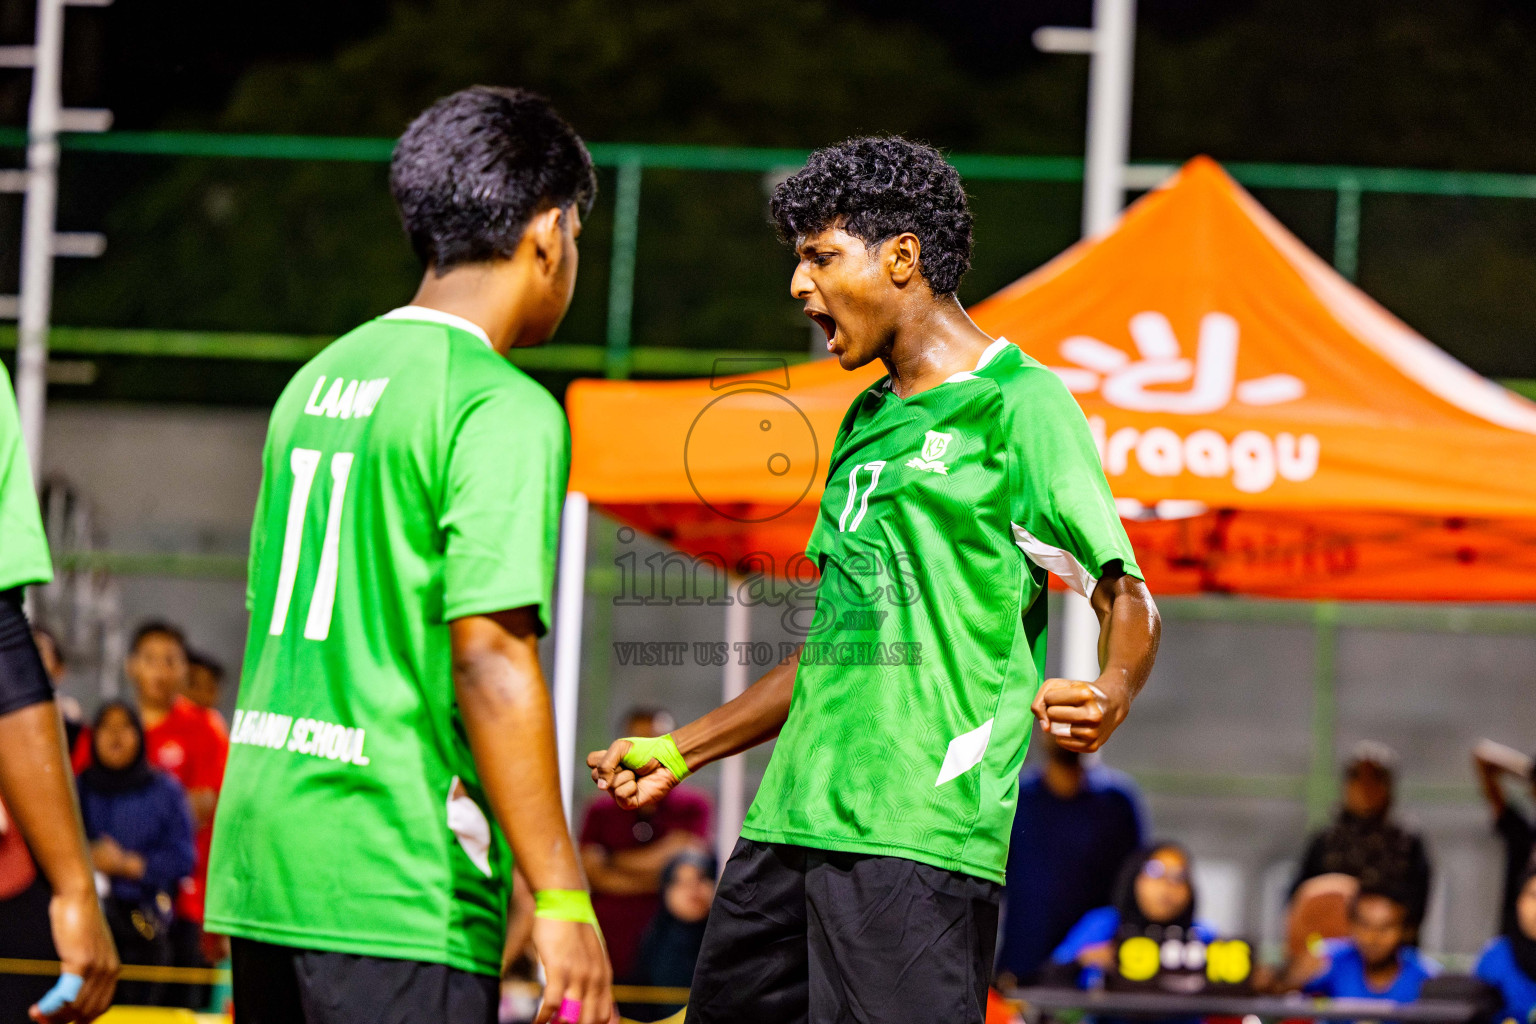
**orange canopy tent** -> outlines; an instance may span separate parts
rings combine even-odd
[[[1536,600],[1536,406],[1476,375],[1394,318],[1310,252],[1209,159],[1199,158],[1128,210],[1113,233],[1082,243],[970,310],[984,331],[1007,338],[1059,373],[1083,406],[1153,593],[1226,592],[1285,597],[1414,600]],[[712,554],[731,567],[750,552],[766,556],[753,570],[793,576],[813,571],[797,558],[810,532],[835,430],[853,397],[883,372],[878,363],[849,374],[831,360],[784,368],[676,382],[578,381],[567,394],[574,441],[571,487],[616,517],[694,554]]]

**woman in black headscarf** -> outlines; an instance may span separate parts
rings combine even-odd
[[[123,963],[169,965],[171,958],[169,931],[174,897],[183,878],[191,873],[194,856],[191,819],[185,791],[173,777],[150,766],[146,759],[143,727],[135,710],[121,701],[104,703],[92,727],[92,759],[77,780],[82,815],[96,871],[108,880],[103,906]],[[117,1000],[122,1003],[157,1004],[163,985],[127,982],[119,986]]]
[[[1085,988],[1096,986],[1113,960],[1115,948],[1120,938],[1144,933],[1150,928],[1182,927],[1188,936],[1208,943],[1216,938],[1215,930],[1195,919],[1196,897],[1191,877],[1192,861],[1186,849],[1177,843],[1160,842],[1135,853],[1127,861],[1117,879],[1112,904],[1091,911],[1076,924],[1052,955],[1053,975],[1065,970],[1076,970],[1076,983]]]
[[[639,985],[690,988],[715,888],[717,866],[714,856],[688,851],[674,858],[663,871],[660,882],[661,905],[643,935],[636,958],[635,981]],[[680,1006],[651,1006],[644,1009],[646,1016],[637,1019],[658,1019],[675,1012]],[[632,1017],[637,1008],[626,1007],[626,1013]]]
[[[1497,1020],[1531,1021],[1536,1013],[1536,860],[1532,860],[1519,877],[1513,919],[1508,924],[1505,934],[1495,938],[1485,949],[1476,966],[1475,975],[1499,989],[1503,996],[1504,1008]]]

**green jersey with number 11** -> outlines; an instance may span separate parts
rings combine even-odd
[[[568,473],[569,431],[554,397],[492,350],[481,328],[430,308],[407,307],[370,322],[338,340],[303,368],[284,391],[272,414],[252,537],[248,591],[250,631],[211,856],[206,927],[210,931],[295,947],[432,962],[489,975],[499,970],[510,888],[511,854],[489,812],[454,699],[448,623],[455,618],[533,605],[547,627],[560,511]]]

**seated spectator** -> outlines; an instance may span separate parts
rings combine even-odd
[[[582,861],[591,889],[593,903],[608,949],[616,980],[630,981],[641,936],[660,906],[659,891],[663,869],[680,854],[688,852],[708,853],[709,801],[685,784],[672,789],[656,806],[638,811],[624,810],[605,794],[593,800],[587,809],[580,835]],[[624,736],[652,737],[671,729],[671,717],[659,710],[636,708],[626,714]]]
[[[1350,916],[1353,903],[1360,890],[1359,880],[1354,876],[1336,872],[1313,877],[1304,882],[1293,892],[1287,913],[1285,946],[1286,962],[1293,964],[1300,962],[1325,939],[1348,937],[1350,933]]]
[[[173,966],[204,968],[226,956],[226,941],[202,935],[204,894],[213,817],[229,747],[228,731],[221,716],[196,705],[183,694],[188,684],[188,656],[184,636],[178,628],[163,621],[151,621],[138,628],[125,663],[125,673],[134,689],[145,730],[146,755],[151,765],[174,776],[185,790],[192,813],[196,854],[195,866],[176,897],[176,917],[172,926]],[[172,1005],[199,1008],[206,1006],[209,987],[176,985],[171,990]],[[81,768],[81,747],[77,744],[76,769]],[[88,755],[89,738],[81,736]]]
[[[1440,973],[1438,965],[1411,946],[1407,898],[1363,884],[1350,909],[1350,938],[1326,940],[1314,957],[1316,967],[1301,988],[1306,994],[1334,998],[1375,998],[1407,1003],[1418,999],[1424,982]]]
[[[717,869],[715,858],[709,854],[690,852],[675,857],[663,871],[660,884],[661,896],[660,907],[643,934],[639,947],[633,977],[637,985],[690,988],[716,884]],[[644,1020],[655,1020],[677,1011],[681,1006],[651,1005],[637,1018],[637,1008],[627,1008],[629,1016]]]
[[[1410,942],[1416,934],[1426,909],[1430,883],[1430,868],[1423,839],[1391,816],[1396,755],[1383,744],[1365,740],[1356,747],[1345,769],[1342,805],[1334,822],[1312,838],[1306,850],[1301,868],[1292,886],[1292,894],[1306,880],[1323,874],[1342,873],[1358,879],[1362,888],[1401,893],[1407,907]]]
[[[201,652],[188,650],[187,654],[188,666],[188,675],[185,694],[190,701],[213,714],[222,722],[223,717],[218,708],[225,671],[223,665],[211,656]]]
[[[1075,970],[1077,985],[1083,988],[1096,987],[1113,964],[1119,939],[1141,933],[1152,927],[1180,927],[1191,937],[1207,942],[1217,939],[1216,929],[1196,919],[1196,897],[1191,878],[1192,858],[1182,846],[1162,841],[1133,855],[1124,866],[1117,880],[1112,904],[1092,910],[1077,923],[1050,957],[1055,969]]]
[[[52,892],[46,879],[37,869],[25,840],[4,804],[0,802],[0,958],[30,960],[56,960],[59,956],[53,944],[49,922],[49,908]],[[53,979],[0,972],[0,1021],[26,1022],[28,1010],[53,983]]]
[[[1530,864],[1517,879],[1517,895],[1514,919],[1505,933],[1494,939],[1483,952],[1474,971],[1477,976],[1499,989],[1503,998],[1503,1008],[1496,1019],[1502,1021],[1511,1020],[1523,1024],[1536,1019],[1536,864]]]
[[[1534,798],[1536,790],[1536,761],[1500,744],[1483,741],[1474,752],[1474,760],[1485,799],[1493,812],[1495,832],[1501,837],[1505,851],[1505,865],[1498,932],[1506,936],[1515,933],[1516,903],[1520,890],[1520,881],[1529,866],[1536,843],[1536,826],[1508,801],[1502,783],[1505,778],[1515,779],[1528,785]]]
[[[1130,856],[1148,842],[1140,796],[1129,777],[1098,764],[1085,763],[1083,756],[1060,746],[1047,734],[1044,739],[1045,764],[1028,768],[1022,776],[1008,857],[999,967],[1006,983],[1031,983],[1050,954],[1084,914],[1111,901],[1117,872]]]
[[[104,910],[123,963],[168,966],[171,962],[170,930],[174,898],[182,880],[192,872],[194,857],[191,820],[184,791],[173,777],[152,767],[146,758],[144,731],[137,714],[125,703],[115,701],[105,704],[98,713],[92,731],[92,759],[78,779],[82,815],[96,870],[105,880]],[[160,983],[124,982],[118,986],[118,1001],[128,1004],[159,1005],[163,987]]]

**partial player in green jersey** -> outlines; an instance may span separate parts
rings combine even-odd
[[[509,349],[542,343],[554,332],[574,293],[579,229],[595,195],[595,176],[585,145],[544,99],[515,89],[471,88],[440,101],[413,122],[395,148],[389,181],[408,234],[427,271],[413,301],[339,338],[296,374],[272,411],[252,536],[248,590],[250,629],[210,863],[206,927],[233,936],[234,994],[242,1021],[350,1024],[389,1019],[494,1022],[514,859],[536,894],[535,942],[548,982],[539,1020],[594,1024],[611,1016],[610,972],[561,805],[552,715],[536,646],[550,625],[554,559],[569,461],[569,429],[556,399],[506,360]]]
[[[625,807],[646,806],[698,767],[776,736],[778,742],[711,912],[687,1015],[690,1022],[982,1021],[1018,779],[1034,720],[1072,751],[1096,751],[1122,721],[1152,668],[1160,623],[1118,516],[1084,416],[1059,378],[1004,339],[989,338],[968,318],[954,295],[970,259],[971,220],[959,177],[935,150],[897,138],[865,138],[820,151],[775,190],[772,207],[780,232],[800,259],[790,286],[846,370],[880,359],[889,374],[855,398],[838,432],[808,553],[821,569],[814,623],[800,651],[730,703],[665,737],[639,742],[624,738],[588,758],[595,780]],[[1093,680],[1044,679],[1048,572],[1089,598],[1101,624],[1101,673]]]
[[[11,985],[0,999],[0,1018],[21,1021],[26,1015],[49,1024],[93,1020],[109,1008],[118,968],[118,958],[97,897],[92,866],[65,749],[62,719],[23,607],[25,586],[51,580],[52,567],[9,375],[0,364],[0,807],[14,822],[52,891],[45,921],[17,921],[16,927],[50,931],[63,971],[51,990],[46,981],[30,992]],[[25,919],[29,900],[7,909]]]

